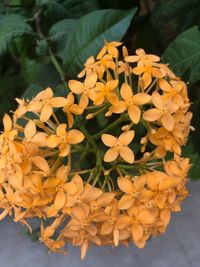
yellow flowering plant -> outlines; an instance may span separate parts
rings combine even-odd
[[[129,55],[127,49],[119,41],[109,43],[107,41],[95,59],[92,55],[85,63],[84,68],[78,75],[78,80],[69,80],[65,96],[55,97],[52,88],[45,89],[30,100],[17,99],[18,107],[11,116],[5,114],[3,120],[4,130],[0,136],[0,196],[1,220],[9,215],[13,215],[15,221],[26,225],[32,231],[30,218],[38,218],[41,224],[40,239],[51,251],[65,253],[65,244],[70,243],[81,248],[81,260],[85,257],[88,247],[92,245],[102,246],[134,243],[138,248],[143,248],[150,237],[155,237],[165,232],[166,228],[170,221],[171,212],[181,211],[180,205],[188,193],[186,186],[188,171],[190,167],[189,158],[182,158],[182,148],[186,142],[191,128],[190,123],[193,114],[189,111],[190,103],[187,94],[187,85],[171,71],[167,65],[160,63],[159,56],[146,54],[143,49],[137,49],[135,55]]]

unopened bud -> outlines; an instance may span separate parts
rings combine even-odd
[[[109,117],[113,114],[112,113],[110,110],[105,113],[105,117]]]
[[[130,125],[125,125],[124,126],[123,125],[121,129],[123,130],[121,131],[129,131],[130,129]]]
[[[91,113],[86,116],[86,120],[90,120],[90,119],[94,118],[95,115],[92,113]]]

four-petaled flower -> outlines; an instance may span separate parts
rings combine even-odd
[[[67,125],[65,124],[61,124],[57,127],[56,134],[48,136],[46,139],[46,143],[48,147],[53,148],[59,146],[59,151],[60,151],[59,155],[60,157],[64,157],[68,155],[70,150],[70,145],[81,143],[84,139],[84,136],[81,131],[74,129],[67,131]]]
[[[141,111],[139,107],[141,105],[147,104],[151,100],[151,96],[145,93],[140,93],[133,95],[133,92],[131,88],[127,83],[123,83],[123,84],[120,91],[121,96],[123,100],[121,101],[120,101],[111,107],[110,110],[114,113],[121,113],[125,111],[126,110],[128,110],[128,114],[131,120],[136,124],[139,122],[141,115]]]
[[[128,146],[132,141],[134,137],[135,133],[133,130],[131,130],[129,131],[123,132],[118,138],[112,135],[108,134],[102,134],[102,140],[105,145],[109,147],[110,147],[104,156],[104,161],[107,162],[111,162],[117,159],[118,156],[122,156],[120,157],[130,164],[134,162],[134,154],[133,152]]]

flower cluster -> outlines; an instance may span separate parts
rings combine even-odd
[[[69,80],[68,85],[69,90],[64,97],[56,97],[50,87],[38,93],[32,100],[17,99],[18,107],[14,112],[12,119],[8,114],[4,114],[3,123],[4,129],[0,136],[0,207],[3,211],[0,215],[0,220],[9,215],[14,215],[14,221],[23,223],[32,231],[29,218],[39,218],[41,225],[40,239],[51,251],[64,252],[66,243],[81,247],[81,259],[85,257],[88,247],[93,244],[100,246],[110,244],[116,246],[132,242],[141,249],[150,237],[164,233],[169,222],[171,213],[181,210],[180,205],[188,193],[186,187],[188,171],[190,167],[189,159],[181,157],[181,149],[186,142],[190,129],[191,113],[186,84],[171,71],[167,65],[161,63],[158,56],[148,54],[142,49],[137,49],[135,55],[129,55],[126,47],[118,48],[123,44],[119,42],[106,43],[95,59],[92,55],[85,63],[84,68],[78,75],[79,80]]]

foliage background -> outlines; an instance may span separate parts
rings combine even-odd
[[[190,98],[193,103],[192,109],[194,113],[193,122],[196,131],[192,133],[189,141],[184,150],[184,154],[191,157],[193,165],[190,174],[191,179],[200,179],[200,123],[199,119],[200,113],[200,93],[199,89],[200,73],[200,0],[194,0],[108,0],[0,0],[0,119],[6,111],[15,109],[15,97],[22,97],[30,98],[41,89],[49,86],[53,88],[56,94],[65,94],[67,89],[67,80],[75,77],[81,69],[85,60],[91,55],[96,55],[103,43],[104,39],[109,41],[116,40],[122,40],[132,53],[139,47],[143,48],[149,53],[154,53],[161,56],[163,62],[168,63],[175,73],[181,77],[188,85]],[[102,123],[101,117],[98,123]]]

